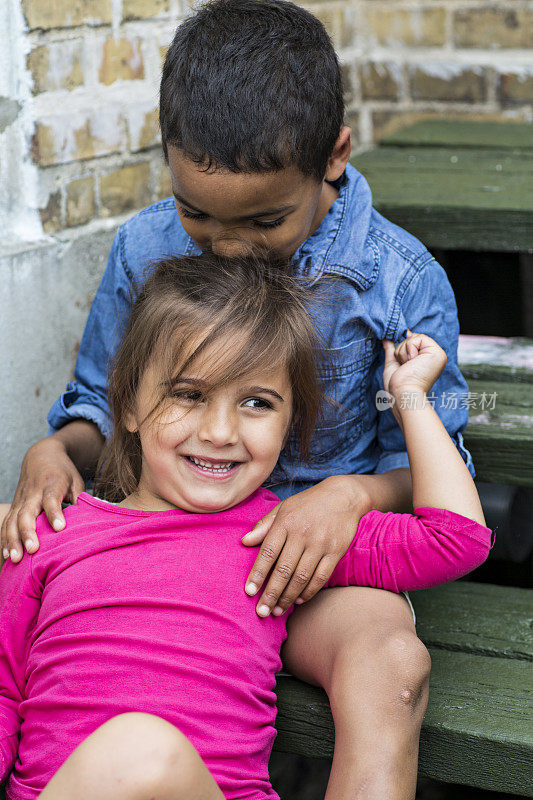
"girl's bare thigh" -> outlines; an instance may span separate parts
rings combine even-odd
[[[151,714],[133,712],[116,716],[105,723],[80,744],[54,776],[40,795],[38,800],[139,800],[223,800],[223,795],[192,743],[176,728],[168,722]]]

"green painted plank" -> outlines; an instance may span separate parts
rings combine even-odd
[[[524,661],[494,658],[431,648],[432,672],[430,684],[430,701],[422,729],[419,766],[421,774],[440,780],[459,783],[489,790],[498,790],[525,796],[533,796],[533,724],[531,666]],[[330,758],[333,754],[334,728],[326,694],[320,689],[306,685],[289,676],[278,676],[278,712],[276,725],[278,732],[274,747],[281,751]]]
[[[462,147],[504,149],[533,149],[533,128],[532,124],[497,122],[439,120],[428,120],[415,123],[382,138],[379,144],[395,146]]]
[[[509,151],[476,150],[464,148],[436,148],[382,147],[352,157],[352,164],[366,176],[372,189],[374,206],[389,219],[407,229],[429,246],[443,248],[526,252],[533,247],[533,151],[516,155]]]
[[[494,657],[533,661],[533,590],[457,581],[446,585],[427,590],[410,593],[417,619],[417,633],[427,645],[436,648]]]
[[[522,337],[509,338],[482,336],[470,336],[460,335],[459,340],[458,359],[461,370],[467,380],[491,381],[515,383],[533,383],[533,339]]]
[[[533,152],[516,155],[508,151],[498,151],[470,150],[462,148],[404,148],[383,147],[353,156],[352,162],[367,178],[374,192],[374,199],[381,203],[407,205],[422,209],[429,202],[439,207],[487,210],[518,211],[533,214]]]
[[[468,379],[471,400],[477,403],[477,407],[469,409],[469,423],[464,435],[466,445],[472,454],[478,479],[490,482],[498,482],[521,486],[533,486],[533,396],[530,385],[498,382],[478,381]],[[482,408],[482,399],[483,392],[488,399],[488,407]],[[495,395],[494,408],[490,407],[490,398]]]

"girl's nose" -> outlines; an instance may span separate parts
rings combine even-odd
[[[198,438],[202,441],[209,442],[218,447],[237,444],[239,439],[237,422],[235,414],[231,410],[219,407],[206,405],[200,418],[198,426]]]

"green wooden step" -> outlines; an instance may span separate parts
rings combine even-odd
[[[533,339],[461,336],[458,353],[460,368],[469,385],[471,404],[469,411],[469,422],[465,435],[465,443],[471,452],[479,480],[533,487]]]
[[[533,796],[533,677],[532,659],[533,591],[471,583],[460,581],[453,584],[411,594],[417,615],[417,632],[429,647],[432,660],[429,703],[422,730],[420,752],[420,774],[439,780],[463,784],[484,789]],[[333,753],[334,729],[327,696],[323,690],[305,684],[290,676],[278,675],[278,705],[276,750],[318,757],[331,757]]]
[[[428,590],[409,593],[417,618],[417,632],[426,645],[436,648],[499,658],[533,661],[533,594],[531,590],[462,581],[458,581]]]
[[[430,648],[432,663],[429,704],[422,728],[419,761],[419,774],[435,779],[496,791],[503,791],[529,797],[533,796],[533,729],[531,667],[527,662],[509,659],[501,659]],[[303,683],[290,676],[280,675],[277,682],[278,710],[276,722],[278,734],[273,747],[277,750],[316,757],[333,757],[334,728],[327,696],[323,690]]]
[[[381,138],[380,144],[390,146],[402,146],[455,147],[490,148],[498,150],[507,149],[533,149],[533,128],[531,124],[507,122],[494,122],[450,120],[425,120],[411,125]]]
[[[384,146],[352,156],[351,162],[367,179],[372,190],[374,207],[392,221],[410,231],[428,246],[450,249],[468,249],[485,251],[526,252],[533,247],[533,149],[522,149],[461,146],[416,146],[405,143],[401,146]]]

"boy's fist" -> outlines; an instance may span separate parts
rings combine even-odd
[[[444,369],[447,359],[446,353],[435,341],[425,334],[418,334],[408,330],[406,339],[401,342],[395,347],[393,342],[389,340],[384,340],[383,345],[385,352],[385,362],[383,374],[384,389],[394,396],[395,400],[400,400],[401,395],[406,392],[421,393],[427,394]]]

